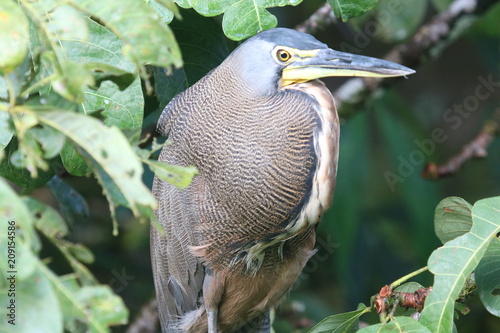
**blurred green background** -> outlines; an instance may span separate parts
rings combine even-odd
[[[354,310],[358,303],[369,304],[370,296],[376,294],[381,287],[425,265],[429,255],[440,243],[434,233],[433,221],[434,209],[440,200],[448,196],[459,196],[471,203],[483,198],[500,195],[500,140],[496,139],[489,148],[487,158],[469,162],[455,176],[435,182],[422,179],[421,172],[426,162],[433,161],[440,164],[456,154],[479,133],[483,125],[500,107],[500,85],[494,86],[488,97],[478,103],[459,124],[446,118],[454,108],[470,101],[481,81],[478,77],[500,82],[500,6],[498,2],[486,15],[464,27],[466,31],[443,49],[425,60],[408,79],[399,79],[388,89],[380,92],[376,99],[369,100],[362,109],[342,120],[338,183],[332,207],[324,217],[318,232],[318,253],[313,257],[285,303],[285,310],[277,312],[278,318],[275,326],[278,332],[290,332],[298,326],[316,323],[331,314]],[[64,177],[66,181],[84,196],[89,204],[90,217],[77,217],[72,226],[71,240],[87,245],[95,254],[96,262],[88,267],[102,283],[109,284],[125,301],[131,312],[132,322],[142,306],[155,296],[149,254],[149,224],[136,221],[128,210],[121,208],[117,211],[121,234],[112,237],[112,227],[108,205],[95,179]],[[364,30],[369,23],[381,19],[377,15],[390,2],[381,0],[378,9],[346,23],[338,22],[315,36],[336,50],[341,45],[350,45],[363,55],[382,57],[395,45],[413,35],[414,31],[445,7],[448,1],[403,1],[402,14],[392,18],[387,27],[374,36],[363,39]],[[486,313],[476,300],[471,301],[471,313],[457,321],[460,332],[500,332],[500,320]],[[295,7],[275,8],[270,11],[278,17],[279,26],[292,28],[310,16],[324,2],[315,0],[305,2]],[[447,138],[426,153],[414,141],[429,142],[433,129],[442,129]],[[58,267],[59,260],[53,248],[46,241],[41,257],[54,257],[53,269],[60,274],[70,272],[69,267]],[[146,112],[155,120],[158,115],[158,103],[154,95],[147,98]],[[42,188],[32,194],[41,200],[57,206],[49,191]],[[345,79],[324,79],[333,92]],[[426,286],[432,284],[431,274],[423,274],[415,279]],[[399,181],[390,185],[387,180],[387,172],[401,176]],[[144,176],[146,184],[151,185],[153,175],[147,172]],[[401,164],[408,164],[410,168],[401,174]],[[229,51],[237,44],[227,41]],[[126,327],[118,327],[115,331],[125,331]]]

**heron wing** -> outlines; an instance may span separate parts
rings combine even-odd
[[[197,211],[194,205],[193,186],[182,190],[155,177],[153,188],[153,193],[158,202],[158,208],[156,212],[157,218],[163,229],[164,233],[153,225],[151,229],[151,255],[155,286],[157,294],[159,314],[163,329],[169,332],[173,332],[179,318],[188,312],[198,308],[198,300],[202,287],[204,272],[203,266],[197,258],[191,254],[189,247],[195,245],[192,229],[194,223],[197,219]],[[160,160],[176,165],[176,162],[169,159],[168,146],[166,146],[160,156]]]

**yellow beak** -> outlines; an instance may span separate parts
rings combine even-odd
[[[385,60],[369,57],[341,52],[330,49],[319,49],[303,51],[297,50],[296,59],[283,69],[282,76],[282,85],[285,86],[290,84],[304,82],[324,77],[336,76],[355,77],[396,77],[409,75],[415,73],[415,71],[404,66]]]

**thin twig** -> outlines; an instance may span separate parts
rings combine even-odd
[[[487,150],[497,134],[499,130],[500,125],[497,120],[492,119],[486,122],[477,136],[469,143],[463,147],[460,153],[454,156],[442,165],[436,165],[433,161],[426,164],[422,172],[422,178],[432,180],[437,180],[455,174],[462,166],[466,162],[474,158],[483,158],[487,156]],[[500,109],[496,112],[500,115]]]
[[[418,275],[424,272],[428,271],[428,266],[425,266],[402,277],[391,283],[389,287],[391,290],[396,288],[397,287],[401,284]]]
[[[325,29],[329,26],[336,23],[337,19],[334,14],[329,4],[325,2],[325,4],[312,14],[307,20],[300,24],[295,27],[295,30],[306,33],[310,34],[314,34],[321,30]]]

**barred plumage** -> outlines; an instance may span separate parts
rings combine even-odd
[[[165,231],[164,237],[152,226],[151,233],[151,253],[163,332],[232,332],[250,324],[256,332],[269,332],[268,309],[277,305],[295,281],[307,261],[314,252],[315,227],[332,200],[337,168],[339,136],[339,123],[334,101],[328,89],[317,78],[332,74],[341,59],[354,66],[353,59],[366,59],[360,56],[351,56],[331,50],[311,36],[286,29],[272,29],[249,39],[238,48],[219,66],[186,91],[175,97],[164,110],[158,124],[158,130],[172,142],[163,148],[159,159],[174,165],[195,166],[199,172],[187,189],[181,190],[156,178],[152,189],[159,203],[157,216]],[[387,76],[403,69],[379,61],[374,69],[385,70]],[[287,59],[277,58],[277,54],[290,55]]]

